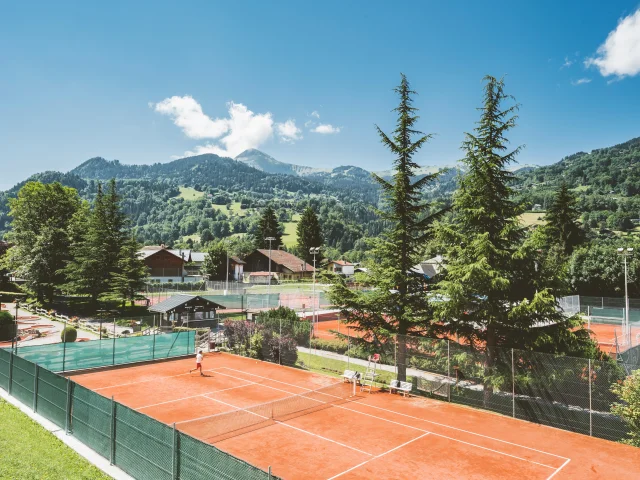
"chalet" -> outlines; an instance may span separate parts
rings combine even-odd
[[[232,274],[235,281],[242,282],[244,279],[244,266],[247,264],[237,256],[233,256],[229,258],[230,270]]]
[[[346,276],[352,276],[354,273],[355,265],[349,262],[342,260],[334,260],[329,262],[327,266],[327,270],[334,273]]]
[[[314,267],[303,260],[290,253],[280,250],[271,250],[271,254],[268,249],[257,249],[245,258],[245,262],[244,271],[250,273],[267,273],[267,278],[265,283],[269,283],[268,275],[269,269],[269,256],[271,255],[271,272],[277,275],[278,280],[299,280],[313,277]]]
[[[138,252],[145,264],[149,268],[150,278],[150,282],[165,283],[186,283],[205,280],[200,271],[206,254],[195,252],[188,250],[168,249],[163,245],[158,246],[145,246]]]

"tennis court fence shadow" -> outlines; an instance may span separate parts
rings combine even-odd
[[[50,421],[135,478],[141,480],[198,480],[203,478],[251,480],[272,479],[272,475],[187,434],[131,409],[111,399],[102,396],[50,370],[48,366],[62,370],[60,361],[46,362],[50,355],[57,355],[48,348],[34,346],[22,349],[17,353],[9,349],[0,349],[0,387],[34,411]],[[141,362],[142,350],[134,338],[118,339],[119,352],[124,353],[127,349],[127,343],[131,343],[128,360]],[[114,365],[111,357],[98,349],[93,352],[91,366],[97,367]],[[173,336],[190,343],[190,354],[194,347],[193,332],[181,332]],[[167,350],[163,347],[155,353],[165,352],[167,358],[184,355],[187,351]],[[74,367],[85,368],[81,355],[75,354]],[[43,351],[36,353],[39,347]],[[74,355],[71,349],[68,354]]]
[[[387,388],[392,379],[403,378],[412,383],[412,393],[492,411],[520,419],[614,441],[626,438],[629,428],[623,419],[611,413],[611,405],[620,400],[611,391],[612,385],[623,380],[629,373],[640,368],[640,351],[615,360],[586,359],[513,349],[495,349],[489,362],[486,351],[475,349],[451,340],[413,337],[398,335],[369,340],[367,345],[359,338],[343,335],[333,340],[314,339],[311,323],[307,322],[283,321],[262,321],[257,317],[252,321],[229,321],[224,324],[226,344],[230,352],[247,357],[340,377],[345,370],[357,371],[363,376],[367,369],[369,356],[376,353],[381,357],[376,367],[376,385]]]

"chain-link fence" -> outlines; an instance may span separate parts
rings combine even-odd
[[[135,478],[142,480],[199,480],[203,478],[230,480],[261,480],[276,479],[272,475],[239,459],[221,451],[212,445],[204,443],[170,426],[166,425],[88,389],[66,378],[49,371],[43,366],[21,357],[22,351],[17,354],[7,349],[0,349],[0,387],[42,416],[75,437],[97,453]],[[38,359],[45,359],[46,354]]]
[[[194,354],[195,348],[195,331],[182,331],[173,333],[162,334],[157,332],[151,335],[132,337],[122,337],[82,342],[60,343],[45,345],[19,346],[15,348],[18,358],[32,361],[53,372],[63,372],[75,370],[125,364]]]

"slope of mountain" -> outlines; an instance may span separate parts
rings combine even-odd
[[[326,169],[309,167],[285,163],[279,161],[267,154],[256,149],[249,149],[234,157],[236,161],[243,163],[261,171],[272,174],[282,174],[302,176],[319,172],[327,172],[331,169]]]

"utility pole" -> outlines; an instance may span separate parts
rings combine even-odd
[[[633,256],[633,248],[618,248],[617,253],[623,257],[624,265],[625,308],[625,314],[623,330],[623,335],[626,345],[631,346],[631,332],[629,320],[629,308],[628,285],[628,274],[627,257]]]
[[[316,276],[316,255],[320,253],[320,247],[311,247],[309,251],[310,254],[313,255],[313,265],[314,269],[313,274],[313,291],[312,295],[313,301],[312,327],[312,329],[315,328],[316,320],[316,296],[315,292]]]
[[[228,291],[229,283],[228,285],[229,277],[229,259],[228,242],[225,248],[226,254],[226,282],[225,295],[229,294],[228,293]]]
[[[271,256],[272,244],[271,242],[276,240],[275,237],[266,237],[265,240],[269,242],[269,263],[268,270],[269,274],[268,281],[268,302],[270,302],[271,282],[272,281],[271,274]]]

